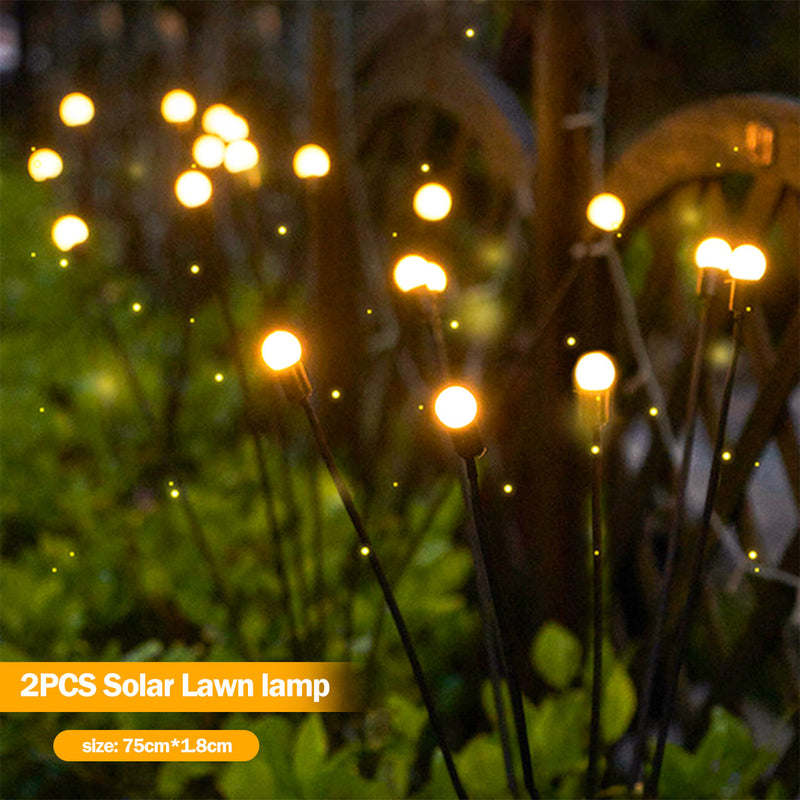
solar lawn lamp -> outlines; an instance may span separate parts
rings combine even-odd
[[[598,783],[597,766],[600,738],[600,724],[602,677],[603,595],[602,488],[602,432],[609,419],[610,397],[616,378],[616,371],[613,360],[603,351],[594,351],[582,355],[577,361],[573,375],[575,385],[585,408],[586,417],[592,433],[591,453],[593,457],[591,496],[591,513],[593,652],[589,756],[587,775],[587,798],[595,798]]]
[[[647,735],[647,727],[656,672],[661,656],[669,597],[674,587],[674,569],[680,534],[685,521],[687,484],[692,456],[700,386],[709,328],[710,307],[714,299],[720,292],[731,261],[732,249],[723,238],[711,237],[703,240],[695,250],[695,262],[698,269],[697,291],[700,301],[700,313],[685,413],[684,436],[681,458],[674,482],[675,502],[667,538],[667,548],[661,592],[656,612],[654,631],[640,700],[632,763],[628,778],[628,788],[631,793],[641,777]]]
[[[680,671],[685,659],[687,643],[700,593],[708,555],[711,523],[722,464],[726,429],[736,369],[742,346],[743,325],[746,314],[751,311],[758,282],[766,271],[766,259],[762,251],[754,245],[745,244],[737,247],[731,253],[729,264],[730,287],[729,308],[733,319],[732,350],[723,390],[706,494],[687,595],[678,619],[675,641],[668,667],[664,706],[659,726],[656,746],[651,769],[644,789],[649,796],[656,797],[662,767],[668,727],[673,713]]]
[[[443,756],[449,776],[458,797],[466,799],[467,795],[461,782],[447,742],[443,726],[436,710],[432,693],[395,597],[348,487],[336,464],[321,422],[311,402],[312,386],[302,361],[302,347],[296,336],[286,330],[278,330],[269,334],[262,343],[262,357],[269,368],[275,372],[282,385],[287,398],[299,404],[306,414],[319,450],[358,538],[361,554],[367,558],[380,587],[399,635],[427,710],[431,726]]]
[[[509,647],[510,637],[508,622],[497,581],[495,571],[487,558],[489,534],[485,511],[480,492],[476,461],[486,451],[476,421],[478,414],[478,403],[474,394],[466,387],[456,384],[450,384],[439,392],[435,400],[434,409],[436,417],[448,429],[454,448],[464,463],[468,487],[469,506],[476,543],[474,550],[476,559],[476,571],[485,573],[489,591],[488,602],[491,615],[494,619],[501,663],[506,673],[523,774],[523,783],[531,799],[539,797],[534,780],[522,693]]]

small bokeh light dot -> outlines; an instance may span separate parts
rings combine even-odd
[[[341,391],[338,389],[333,389],[331,392],[331,398],[335,400],[341,398]]]
[[[759,566],[755,566],[753,571],[757,574],[758,573],[761,571]]]
[[[44,413],[45,409],[44,407],[39,407],[39,413]]]
[[[596,445],[592,445],[591,449],[591,453],[594,455],[598,455],[600,453],[600,449],[599,445],[594,444]]]
[[[459,328],[459,321],[455,319],[454,319],[450,321],[449,326],[451,329],[455,330]]]
[[[69,557],[74,558],[76,554],[75,551],[70,551],[69,553]]]
[[[35,251],[32,251],[30,254],[31,258],[36,258],[37,254]]]
[[[219,372],[215,374],[214,379],[217,383],[223,382],[224,378],[223,374]]]
[[[366,309],[366,314],[369,315],[370,315],[373,313],[373,309],[369,308]]]
[[[573,347],[577,344],[577,340],[575,336],[570,335],[566,338],[565,342],[568,347]]]
[[[190,317],[189,319],[189,323],[192,324],[196,323],[195,322],[195,318],[194,317]]]
[[[503,492],[506,494],[512,494],[514,490],[514,486],[510,483],[506,483],[503,487]]]
[[[750,560],[755,560],[758,556],[758,552],[755,550],[750,550],[747,555]]]
[[[732,456],[731,452],[726,450],[722,452],[721,457],[723,461],[730,461],[732,457]]]
[[[399,486],[399,482],[397,481],[393,481],[392,484],[393,488],[398,488]]]
[[[430,171],[430,166],[428,163],[425,163],[421,164],[420,169],[423,173],[426,173]]]
[[[363,546],[360,548],[360,552],[362,556],[368,556],[370,552],[369,548],[367,546]]]
[[[199,274],[200,272],[200,266],[197,264],[192,264],[190,267],[190,272],[195,275]]]
[[[757,468],[760,467],[760,461],[755,461],[753,466]]]
[[[63,268],[67,267],[69,263],[68,259],[64,258],[61,258],[59,262],[59,266]]]
[[[392,237],[395,238],[399,237],[398,236],[398,232],[397,231],[393,231],[392,233]]]
[[[131,307],[134,312],[137,313],[141,312],[142,308],[142,304],[138,302],[134,302]]]
[[[420,403],[417,407],[419,411],[423,411],[424,409],[424,404]]]
[[[288,228],[284,225],[279,225],[277,229],[278,234],[282,236],[286,235],[288,231]]]
[[[600,551],[598,550],[594,550],[593,553],[594,556],[597,557],[600,555]]]
[[[472,28],[467,28],[465,31],[465,36],[468,38],[473,38],[475,35],[475,30]]]
[[[58,569],[58,568],[54,566],[54,567],[51,568],[51,572],[53,573],[57,573]]]
[[[173,488],[170,492],[170,496],[175,499],[179,497],[180,493],[180,492],[177,488]]]
[[[657,407],[653,406],[651,407],[650,407],[648,412],[651,417],[655,417],[658,416],[659,411]]]

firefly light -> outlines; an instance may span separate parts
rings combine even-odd
[[[279,330],[273,332],[266,337],[262,344],[262,357],[267,365],[275,371],[281,371],[290,368],[300,361],[302,354],[302,348],[298,338],[288,331]]]
[[[599,229],[609,232],[616,231],[623,222],[625,215],[625,209],[623,203],[616,195],[609,193],[595,195],[589,203],[586,210],[586,216],[590,223]]]
[[[320,177],[327,175],[330,169],[330,159],[326,150],[317,144],[306,144],[299,148],[296,152],[293,159],[293,169],[298,178],[302,179]]]
[[[178,199],[183,205],[189,208],[195,208],[203,205],[210,199],[213,190],[210,179],[202,172],[198,170],[187,170],[178,177],[175,183],[175,192]]]
[[[416,192],[413,199],[414,212],[423,219],[431,221],[437,221],[445,218],[449,213],[452,207],[452,195],[446,187],[437,183],[427,183],[420,187]]]
[[[166,93],[162,99],[161,104],[161,112],[163,117],[167,122],[177,124],[187,122],[192,119],[195,115],[197,107],[194,97],[186,91],[181,89],[175,89]]]
[[[218,167],[222,164],[225,157],[226,147],[225,142],[219,137],[213,134],[203,134],[194,141],[192,148],[192,158],[199,166],[210,169]]]
[[[59,107],[59,114],[60,118],[64,124],[70,127],[85,125],[93,119],[95,112],[94,104],[88,96],[79,92],[67,94],[62,100]]]
[[[40,182],[57,177],[63,171],[63,162],[60,156],[53,150],[46,148],[41,148],[33,151],[28,160],[28,171],[30,175],[35,181]]]
[[[704,269],[709,268],[715,268],[726,272],[729,268],[732,251],[731,246],[724,239],[717,237],[711,237],[702,241],[695,251],[695,262],[698,268]]]
[[[478,408],[476,397],[469,390],[462,386],[452,384],[440,392],[435,401],[434,410],[437,417],[447,428],[459,430],[466,427],[474,422],[477,416]]]
[[[73,215],[65,215],[56,220],[51,230],[51,237],[53,241],[59,249],[65,252],[70,250],[77,245],[86,241],[89,236],[89,230],[87,224],[80,217]]]
[[[242,139],[229,143],[225,149],[224,156],[224,165],[227,170],[232,173],[236,173],[243,172],[256,166],[259,160],[259,155],[258,150],[252,142],[246,139]]]
[[[746,244],[735,248],[731,255],[729,272],[731,277],[736,280],[759,281],[766,271],[766,259],[762,251],[754,245]]]
[[[583,354],[576,364],[574,371],[574,380],[579,389],[586,392],[599,393],[608,391],[615,381],[616,373],[613,360],[606,354],[600,351]]]

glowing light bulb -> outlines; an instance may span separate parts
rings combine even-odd
[[[203,114],[201,120],[201,126],[206,133],[216,135],[228,143],[246,138],[249,133],[249,125],[245,119],[236,113],[228,106],[224,104],[213,104]]]
[[[175,192],[178,199],[183,205],[189,208],[194,208],[204,205],[210,198],[213,192],[211,181],[203,172],[196,170],[187,170],[178,177],[175,183]]]
[[[434,403],[434,410],[437,417],[445,426],[451,429],[461,429],[473,423],[477,416],[478,408],[476,397],[467,388],[457,385],[451,385],[440,392]]]
[[[262,358],[271,369],[279,371],[292,367],[300,361],[302,354],[302,348],[298,338],[288,331],[281,330],[273,332],[267,336],[262,344]]]
[[[754,245],[746,244],[735,248],[731,254],[729,272],[731,277],[737,280],[759,281],[766,271],[766,259],[762,251]]]
[[[28,171],[30,175],[35,181],[40,182],[57,177],[63,171],[63,162],[60,156],[53,150],[46,148],[43,148],[34,150],[28,160]]]
[[[419,255],[415,254],[409,254],[401,258],[396,264],[393,275],[394,280],[399,289],[404,292],[426,285],[428,270],[428,263],[426,259]]]
[[[257,147],[250,141],[246,139],[242,139],[229,143],[225,149],[224,158],[224,165],[227,170],[232,173],[238,173],[251,169],[257,165],[259,160],[259,155]]]
[[[186,91],[181,89],[175,89],[166,93],[162,99],[161,104],[161,112],[164,119],[168,122],[177,124],[187,122],[194,117],[197,109],[196,103],[194,97]]]
[[[444,291],[447,285],[447,276],[445,271],[437,262],[428,261],[427,266],[426,285],[429,291],[436,293],[440,293]]]
[[[60,118],[65,125],[72,127],[84,125],[93,119],[95,112],[94,104],[88,96],[79,92],[67,94],[62,100],[59,107],[59,114]]]
[[[213,134],[203,134],[194,141],[192,148],[192,158],[199,166],[210,169],[218,167],[222,164],[225,157],[226,147],[225,142],[219,137]]]
[[[612,232],[619,228],[625,218],[625,209],[623,203],[616,195],[609,193],[603,193],[595,196],[589,203],[586,210],[586,216],[590,223],[601,230]]]
[[[414,212],[423,219],[431,221],[437,221],[445,218],[449,213],[452,207],[452,195],[446,187],[437,183],[427,183],[420,187],[416,192],[413,199]]]
[[[709,268],[715,268],[726,272],[729,268],[732,251],[731,246],[724,239],[717,237],[711,237],[702,241],[697,248],[695,252],[695,262],[697,266],[702,269]]]
[[[59,249],[65,252],[86,241],[89,236],[89,230],[87,224],[80,217],[73,215],[65,215],[56,220],[51,230],[51,237],[53,241]]]
[[[606,354],[600,351],[595,351],[582,355],[576,364],[574,371],[574,381],[580,389],[586,392],[602,393],[610,389],[615,380],[616,372],[613,360]]]
[[[293,169],[297,177],[304,179],[309,178],[322,177],[328,174],[330,167],[330,159],[326,150],[320,146],[315,144],[306,144],[298,149],[295,154],[293,160]]]

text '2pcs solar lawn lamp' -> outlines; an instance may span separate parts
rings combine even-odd
[[[592,441],[590,451],[593,457],[593,464],[591,488],[591,515],[593,651],[589,755],[586,792],[587,798],[595,798],[598,779],[597,767],[600,739],[600,725],[602,678],[603,594],[602,476],[603,445],[603,430],[609,420],[611,391],[616,379],[616,369],[612,358],[600,350],[583,354],[578,360],[574,369],[573,378],[581,403],[582,416],[591,431]]]
[[[367,558],[379,584],[404,648],[429,716],[430,724],[442,753],[452,784],[459,798],[467,798],[446,741],[444,729],[436,711],[432,694],[409,633],[387,578],[365,528],[348,487],[336,465],[322,425],[310,401],[312,386],[301,360],[302,348],[298,339],[291,332],[280,330],[267,335],[262,345],[262,356],[266,364],[277,374],[288,398],[300,404],[306,414],[319,450],[357,535],[361,548],[361,553]]]
[[[468,503],[471,514],[477,544],[476,569],[485,573],[488,585],[490,612],[496,625],[496,631],[499,654],[506,672],[514,722],[519,746],[525,788],[531,798],[539,798],[534,779],[522,694],[509,646],[510,638],[506,609],[498,586],[495,572],[488,558],[489,532],[478,479],[476,460],[486,451],[476,421],[478,414],[478,403],[473,393],[465,387],[451,384],[438,393],[434,405],[434,410],[438,419],[448,430],[455,449],[464,462],[468,488]]]
[[[745,244],[735,248],[730,255],[728,272],[730,279],[729,309],[733,317],[732,350],[722,394],[705,500],[686,598],[679,615],[674,643],[668,667],[664,704],[652,766],[645,788],[647,795],[656,797],[666,743],[667,731],[672,716],[680,671],[684,661],[695,608],[699,599],[708,555],[711,523],[722,464],[726,430],[736,369],[741,352],[744,318],[751,310],[757,283],[766,272],[766,259],[761,250],[753,245]]]

